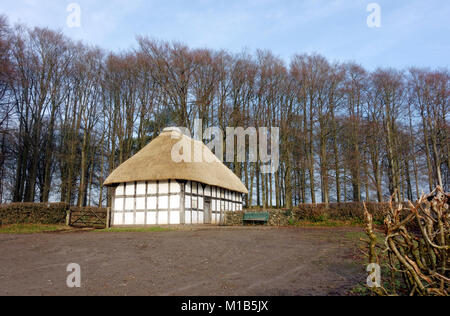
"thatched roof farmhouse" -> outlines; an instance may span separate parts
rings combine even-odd
[[[106,186],[113,187],[113,192],[111,212],[111,226],[125,226],[183,224],[217,224],[223,220],[224,212],[242,210],[243,194],[248,194],[247,189],[238,177],[219,160],[209,149],[206,145],[189,137],[174,129],[168,128],[155,139],[134,156],[125,162],[112,172],[105,182]],[[172,154],[175,146],[180,146],[184,148],[191,148],[193,153],[196,146],[202,150],[203,158],[201,162],[174,161]]]

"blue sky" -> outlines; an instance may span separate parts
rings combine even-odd
[[[393,1],[359,0],[173,0],[27,0],[0,0],[0,14],[6,14],[12,23],[20,22],[30,26],[45,26],[61,30],[70,37],[111,50],[119,51],[134,47],[136,35],[146,35],[159,39],[180,41],[194,48],[224,49],[236,53],[243,50],[268,49],[288,62],[291,56],[297,53],[319,53],[334,61],[355,61],[371,70],[379,66],[402,68],[413,66],[438,68],[449,66],[450,41],[450,0],[397,0]],[[81,28],[67,28],[67,6],[74,1],[81,6]],[[377,2],[381,8],[381,28],[368,28],[366,21],[370,13],[366,11],[367,4]]]

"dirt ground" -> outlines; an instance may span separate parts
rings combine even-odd
[[[162,232],[138,233],[85,232],[21,235],[0,235],[0,295],[166,295],[199,296],[222,295],[226,296],[329,295],[343,295],[366,277],[363,268],[357,259],[357,249],[361,228],[267,228],[263,227],[225,228],[216,227]],[[69,274],[66,270],[69,263],[78,263],[81,267],[81,288],[67,288],[66,279]]]

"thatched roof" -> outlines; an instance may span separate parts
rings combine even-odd
[[[206,145],[189,137],[171,129],[167,129],[134,156],[125,162],[112,172],[103,185],[110,186],[117,184],[138,181],[146,181],[167,180],[169,179],[194,181],[246,194],[248,194],[248,190],[238,177],[217,158]],[[171,155],[173,146],[180,142],[188,148],[192,148],[192,161],[194,161],[194,144],[203,149],[203,162],[183,162],[178,163],[173,160]],[[172,138],[173,132],[178,138]]]

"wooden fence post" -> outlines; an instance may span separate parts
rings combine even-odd
[[[70,226],[71,222],[71,211],[69,208],[66,213],[66,226]]]
[[[111,216],[110,217],[111,213],[110,215],[111,211],[111,208],[109,207],[107,207],[107,214],[106,223],[106,227],[108,230],[111,226],[110,222]]]

